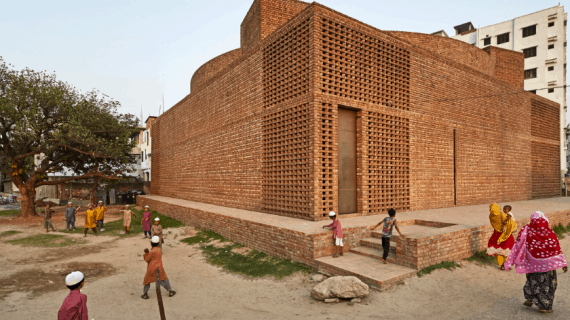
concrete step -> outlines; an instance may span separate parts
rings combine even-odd
[[[321,257],[316,259],[320,271],[332,275],[355,276],[369,285],[379,290],[384,290],[400,283],[407,278],[415,275],[417,271],[413,269],[391,263],[385,265],[378,259],[359,254],[349,252],[338,258],[332,258],[331,256]]]
[[[363,246],[375,249],[381,251],[383,251],[382,243],[382,239],[376,238],[364,238],[360,240],[360,245]],[[396,248],[397,246],[396,241],[392,240],[390,243],[390,252],[396,252]]]
[[[367,247],[361,246],[357,246],[359,247],[351,247],[349,251],[353,253],[364,255],[373,258],[381,260],[382,259],[383,251],[378,250]],[[387,262],[392,263],[396,263],[396,255],[394,251],[390,251],[387,258]]]

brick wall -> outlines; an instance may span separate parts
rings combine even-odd
[[[524,71],[524,53],[491,46],[488,46],[482,50],[489,53],[493,61],[494,67],[492,75],[495,78],[510,84],[524,91],[524,79],[521,75]]]
[[[550,151],[560,144],[549,128],[557,128],[559,105],[521,90],[522,72],[516,77],[521,61],[521,54],[496,49],[483,51],[458,41],[448,41],[411,33],[383,32],[321,5],[288,0],[259,0],[254,2],[242,25],[242,45],[248,47],[240,56],[211,66],[212,73],[204,72],[201,86],[159,118],[153,126],[153,194],[314,220],[326,218],[328,211],[338,211],[338,107],[357,110],[357,212],[352,215],[379,214],[391,207],[403,211],[555,196],[554,186],[560,182],[554,176],[556,155]]]
[[[191,92],[198,90],[206,84],[217,74],[234,62],[242,55],[242,49],[238,48],[223,54],[212,59],[206,63],[196,70],[191,79],[190,88]]]

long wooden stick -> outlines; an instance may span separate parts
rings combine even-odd
[[[161,315],[161,320],[166,320],[165,315],[165,313],[162,299],[160,285],[159,281],[160,273],[159,268],[157,268],[156,271],[156,287],[157,299],[159,307],[160,317]]]

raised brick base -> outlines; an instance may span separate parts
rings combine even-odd
[[[382,253],[380,233],[370,229],[386,216],[368,216],[348,218],[340,217],[344,235],[344,248],[345,256],[335,259],[330,258],[334,249],[331,230],[322,230],[323,221],[310,221],[177,199],[158,196],[139,196],[136,203],[142,206],[148,205],[154,210],[199,228],[216,232],[236,242],[277,257],[303,262],[319,270],[332,274],[357,276],[369,284],[381,289],[388,288],[418,270],[443,261],[461,260],[487,248],[487,243],[493,231],[488,221],[488,206],[483,205],[426,210],[401,213],[396,216],[405,238],[401,239],[395,230],[391,244],[391,253],[387,259],[390,264],[385,265],[380,261]],[[566,226],[570,221],[570,198],[553,198],[547,199],[512,202],[519,231],[523,225],[529,223],[531,212],[542,211],[549,217],[551,226],[561,223]]]

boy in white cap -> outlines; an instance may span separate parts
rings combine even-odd
[[[152,217],[152,213],[149,210],[149,206],[148,205],[144,207],[143,217],[142,220],[142,225],[145,239],[146,237],[147,239],[147,232],[148,234],[148,238],[152,237],[151,236],[151,226],[152,222],[151,221]]]
[[[148,292],[150,288],[150,284],[156,281],[156,269],[158,268],[160,273],[159,280],[160,285],[169,291],[169,297],[175,296],[176,292],[172,290],[169,282],[168,278],[165,273],[162,262],[162,251],[160,247],[159,248],[160,239],[157,235],[151,238],[151,250],[145,249],[143,254],[144,260],[148,263],[147,270],[143,282],[144,287],[143,290],[143,294],[140,298],[148,299]]]
[[[96,214],[97,226],[98,226],[100,231],[105,231],[103,223],[104,221],[104,214],[108,209],[107,207],[103,206],[103,202],[101,201],[99,201],[97,206],[95,210]]]
[[[162,230],[162,226],[158,223],[160,223],[160,219],[158,217],[154,219],[154,224],[151,229],[151,233],[153,237],[156,236],[158,236],[160,240],[160,248],[162,248],[162,244],[164,243]]]
[[[130,232],[131,220],[131,216],[135,216],[136,217],[135,213],[134,213],[130,210],[130,206],[127,204],[126,206],[125,204],[125,208],[123,211],[124,218],[123,219],[123,226],[125,230],[125,234],[129,234]]]
[[[343,250],[342,252],[343,246],[343,234],[341,224],[334,211],[329,212],[329,218],[333,220],[334,221],[330,224],[325,226],[322,228],[331,227],[333,233],[333,237],[335,248],[333,256],[333,258],[337,258],[340,253],[340,256],[343,256]]]
[[[76,213],[80,211],[79,210],[81,206],[75,207],[72,206],[72,202],[68,202],[68,207],[66,208],[65,217],[68,232],[69,231],[70,231],[72,226],[73,231],[75,231],[75,229]]]
[[[84,285],[84,274],[78,271],[76,271],[69,274],[65,279],[66,285],[70,290],[69,295],[65,299],[58,313],[58,320],[88,320],[88,313],[86,304],[87,300],[86,295],[79,292]]]

